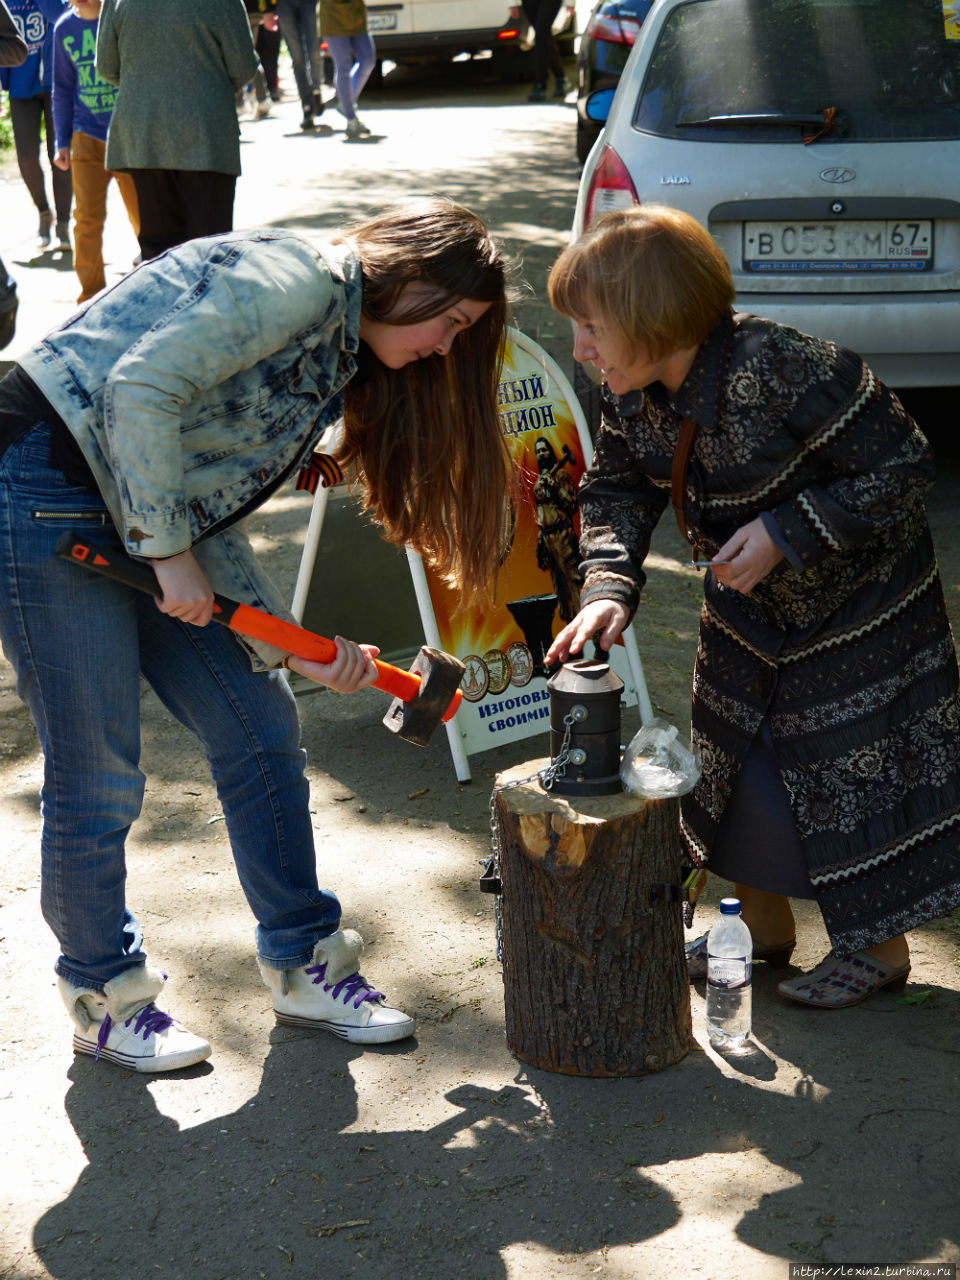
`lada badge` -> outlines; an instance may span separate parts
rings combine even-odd
[[[821,171],[819,175],[820,179],[826,182],[835,184],[846,183],[856,178],[856,171],[845,167],[836,166],[827,168]]]

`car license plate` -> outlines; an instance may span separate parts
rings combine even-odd
[[[832,222],[745,222],[743,229],[744,268],[753,273],[854,272],[878,272],[921,271],[931,267],[933,260],[933,225],[931,220],[906,220],[834,221]]]
[[[397,28],[397,12],[377,12],[373,10],[368,10],[367,15],[367,29],[371,32],[394,30]]]

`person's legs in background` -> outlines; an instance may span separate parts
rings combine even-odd
[[[373,41],[368,34],[357,36],[326,37],[327,46],[334,64],[334,83],[340,110],[347,121],[347,137],[355,137],[370,131],[356,116],[356,102],[376,63],[376,55]]]
[[[105,142],[80,132],[74,132],[71,142],[70,156],[74,194],[74,268],[80,284],[81,291],[77,301],[81,303],[93,296],[105,287],[102,241],[106,212],[106,201],[109,176],[104,167]]]
[[[252,83],[256,100],[255,119],[262,119],[269,115],[270,109],[270,102],[267,86],[267,79],[258,53],[258,65]],[[259,29],[262,23],[262,15],[258,13],[252,13],[248,11],[247,15],[255,51],[257,50]],[[243,99],[244,91],[240,90],[237,95],[238,103],[238,111],[243,105]]]
[[[139,242],[140,225],[139,208],[135,184],[129,172],[108,171],[108,177],[116,182],[129,221],[135,236]]]
[[[548,73],[553,72],[555,79],[554,97],[563,97],[569,87],[565,78],[559,51],[552,30],[552,25],[560,9],[561,0],[523,0],[522,8],[534,32],[535,40],[533,51],[534,84],[527,101],[541,101],[545,99]]]
[[[307,130],[313,128],[314,118],[322,114],[323,108],[321,89],[322,79],[316,14],[313,0],[278,0],[277,11],[281,33],[290,53],[295,78],[303,112],[301,128]]]
[[[232,230],[236,175],[205,171],[153,169],[134,169],[129,171],[135,185],[140,221],[139,241],[142,258],[147,260],[186,240]]]
[[[176,181],[176,171],[140,168],[129,171],[135,187],[140,218],[140,228],[138,239],[142,260],[151,259],[186,239],[179,187]]]
[[[52,163],[55,152],[55,130],[52,108],[52,96],[49,92],[43,95],[43,110],[45,125],[46,149],[51,171],[56,223],[55,233],[58,249],[65,251],[70,251],[69,227],[72,199],[72,176],[70,170],[61,170]]]
[[[53,231],[53,215],[48,202],[44,175],[40,160],[41,121],[43,117],[43,97],[39,95],[29,98],[9,98],[10,116],[19,171],[25,186],[39,214],[37,241],[38,247],[44,248],[50,244]]]
[[[228,232],[233,229],[233,217],[236,183],[236,175],[210,171],[185,171],[178,171],[185,215],[186,240]]]
[[[270,26],[261,21],[258,29],[255,47],[261,61],[269,94],[274,103],[280,101],[280,93],[278,67],[281,36],[278,28],[275,24]]]
[[[130,174],[109,172],[104,168],[105,142],[75,131],[71,144],[71,167],[73,174],[75,202],[75,236],[74,267],[82,290],[77,302],[84,302],[105,287],[103,255],[103,231],[106,214],[108,185],[111,179],[116,180],[134,234],[139,237],[139,216],[135,185]]]

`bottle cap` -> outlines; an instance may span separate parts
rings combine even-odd
[[[739,899],[732,897],[721,899],[719,906],[721,914],[739,915],[741,911],[741,904]]]

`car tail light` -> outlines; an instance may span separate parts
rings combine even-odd
[[[517,39],[520,34],[519,28],[514,27],[501,29],[497,34],[497,40],[510,40]]]
[[[596,13],[589,22],[585,34],[592,39],[601,40],[605,42],[630,46],[635,42],[641,27],[641,20],[633,16],[604,13]]]
[[[639,203],[634,185],[621,159],[611,147],[605,145],[602,149],[600,158],[592,173],[587,194],[585,226],[589,226],[592,221],[603,213],[615,210],[628,208]]]

